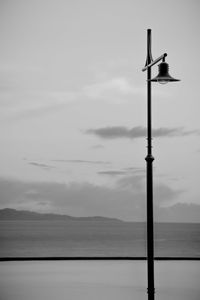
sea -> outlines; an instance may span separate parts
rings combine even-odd
[[[105,221],[21,221],[0,221],[0,257],[94,257],[146,257],[146,223]],[[185,257],[200,258],[200,223],[155,223],[154,230],[154,245],[156,257]]]

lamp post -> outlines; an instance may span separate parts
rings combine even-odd
[[[147,155],[145,159],[146,161],[146,176],[147,208],[147,278],[148,286],[147,290],[148,296],[148,300],[154,300],[155,289],[154,286],[154,233],[153,210],[153,162],[154,158],[152,154],[152,124],[151,101],[151,82],[158,82],[163,84],[169,82],[180,81],[174,78],[169,75],[168,70],[168,65],[165,61],[166,53],[157,58],[158,59],[153,60],[151,50],[151,29],[147,29],[147,55],[145,67],[141,71],[147,71]],[[151,67],[157,63],[162,60],[162,61],[159,65],[159,74],[155,78],[151,79]]]

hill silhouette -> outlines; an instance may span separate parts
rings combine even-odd
[[[108,218],[100,216],[84,217],[75,217],[67,215],[62,214],[46,213],[40,213],[31,211],[23,210],[18,210],[10,208],[6,208],[4,209],[0,209],[0,220],[14,220],[39,220],[47,220],[51,221],[55,220],[72,221],[104,221],[108,222],[112,221],[119,222],[123,222],[123,221],[116,218]]]

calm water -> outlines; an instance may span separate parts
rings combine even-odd
[[[48,221],[0,221],[0,257],[4,257],[43,256],[146,256],[146,227],[145,223],[90,222]],[[155,225],[155,256],[200,257],[200,224],[174,224],[160,223]]]
[[[105,299],[114,300],[147,300],[147,269],[145,261],[92,261],[57,261],[11,262],[0,262],[0,300],[85,300],[101,300]],[[200,287],[199,283],[200,273],[200,261],[155,261],[155,287],[156,291],[155,300],[200,300]]]

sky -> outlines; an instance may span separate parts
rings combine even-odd
[[[145,181],[146,131],[146,73],[142,71],[146,58],[147,28],[152,29],[152,54],[154,59],[166,52],[171,75],[182,81],[163,85],[152,83],[152,92],[153,144],[154,168],[154,201],[155,221],[200,221],[200,199],[199,178],[200,168],[199,67],[200,42],[199,35],[199,0],[154,0],[150,1],[138,0],[66,0],[34,0],[1,0],[0,7],[0,165],[0,208],[6,207],[44,212],[53,212],[79,216],[87,216],[100,215],[108,217],[116,217],[130,221],[143,221],[146,217],[146,185]],[[157,75],[158,66],[153,66],[152,71],[153,76]]]

